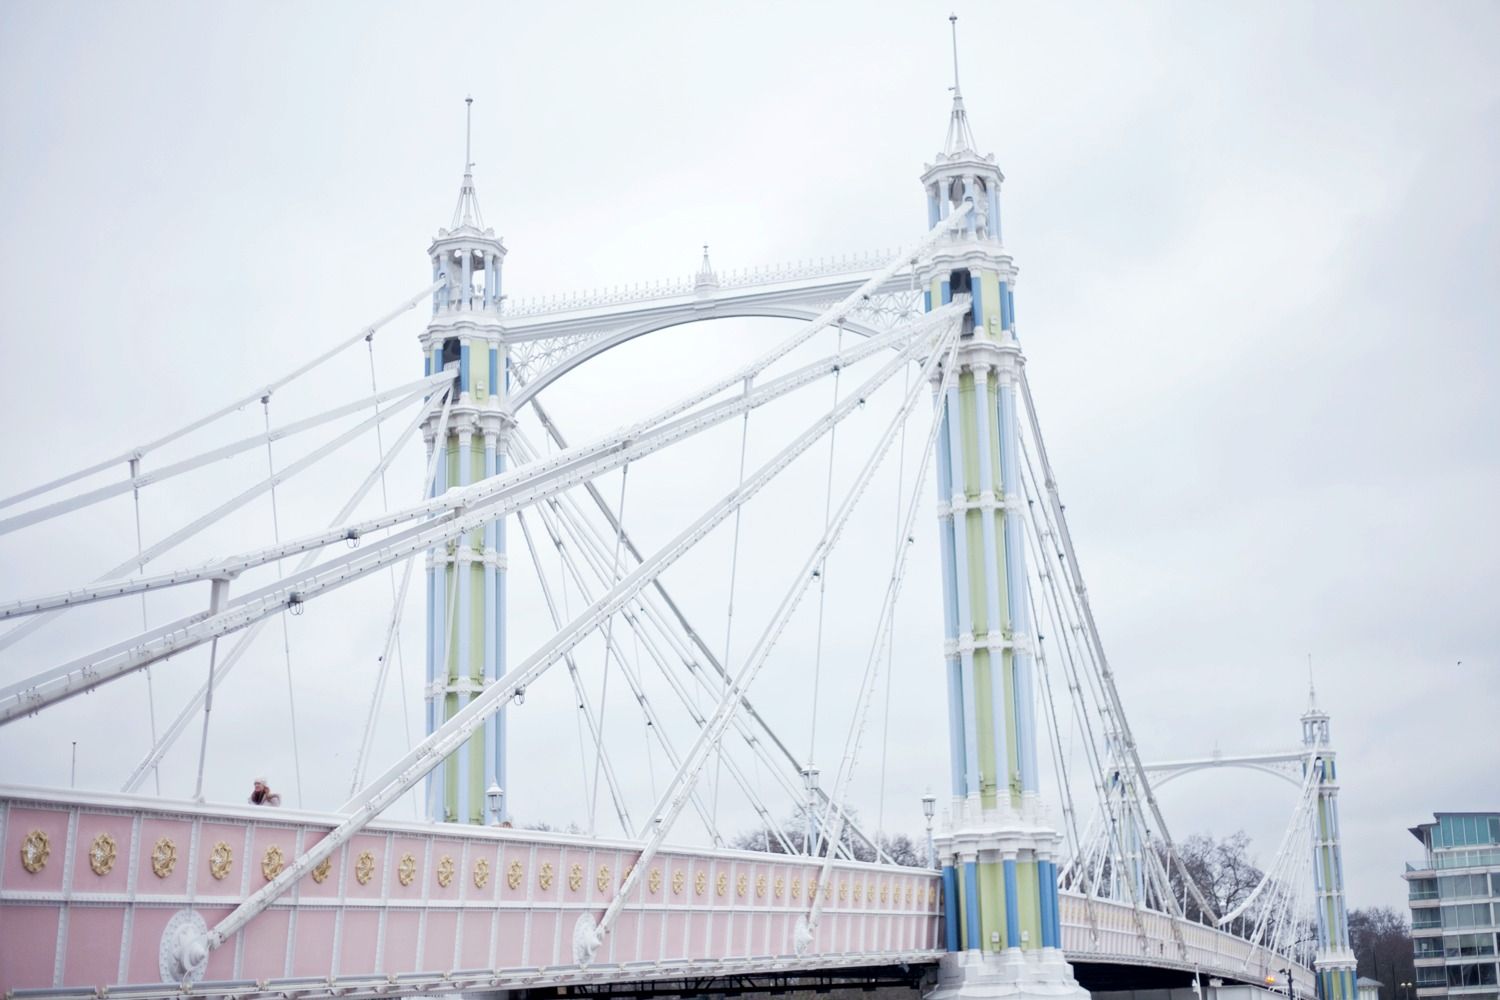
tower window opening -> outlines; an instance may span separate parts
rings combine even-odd
[[[949,277],[950,292],[953,297],[963,294],[972,294],[972,281],[970,272],[966,269],[951,271]],[[975,328],[973,308],[964,313],[962,324],[961,337],[970,337],[974,335]]]
[[[461,358],[461,345],[458,338],[447,338],[443,343],[441,357],[443,369],[447,369],[451,365],[459,365]]]

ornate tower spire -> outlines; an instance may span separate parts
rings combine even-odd
[[[472,172],[473,164],[471,155],[472,95],[465,98],[466,108],[466,135],[464,172],[458,199],[450,228],[456,230],[464,227],[483,231],[485,227],[479,205]]]
[[[954,83],[950,89],[953,95],[953,102],[944,149],[946,155],[951,156],[975,149],[975,143],[964,106],[959,77],[957,37],[956,32],[957,14],[950,14],[949,20],[951,25],[954,74]]]

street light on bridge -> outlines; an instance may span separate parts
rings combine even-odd
[[[929,792],[922,797],[922,807],[926,822],[927,841],[929,865],[934,868],[938,868],[935,852],[933,829],[933,822],[935,811],[936,797]]]

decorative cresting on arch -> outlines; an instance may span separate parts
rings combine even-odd
[[[848,271],[793,280],[782,278],[758,284],[750,282],[720,289],[709,271],[693,294],[675,294],[599,304],[584,296],[563,296],[561,308],[549,311],[532,307],[523,315],[504,318],[510,370],[517,379],[509,401],[513,412],[569,371],[619,345],[651,333],[699,321],[744,318],[775,318],[809,321],[863,284],[874,271]],[[923,293],[905,273],[889,280],[842,324],[845,329],[865,337],[883,332],[924,312]]]
[[[1295,786],[1301,786],[1304,779],[1303,764],[1314,755],[1302,750],[1288,752],[1229,756],[1216,753],[1206,758],[1148,763],[1143,768],[1152,775],[1153,786],[1158,787],[1190,773],[1221,768],[1231,768],[1254,771],[1282,779]]]
[[[525,384],[511,393],[509,397],[514,412],[534,396],[569,372],[611,349],[641,336],[687,324],[715,320],[751,318],[779,318],[808,321],[815,319],[822,310],[817,308],[763,306],[720,310],[701,315],[679,314],[645,321],[621,330],[600,335],[583,342],[548,364],[538,366],[541,374],[527,379],[524,369],[519,369]],[[845,321],[843,329],[864,336],[872,336],[882,331],[871,324]]]

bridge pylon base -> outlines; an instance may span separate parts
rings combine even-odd
[[[923,1000],[1031,1000],[1088,1000],[1089,994],[1075,980],[1070,966],[1059,949],[1046,948],[1032,952],[1012,949],[984,954],[972,951],[948,953],[939,962],[938,982],[925,996]]]

